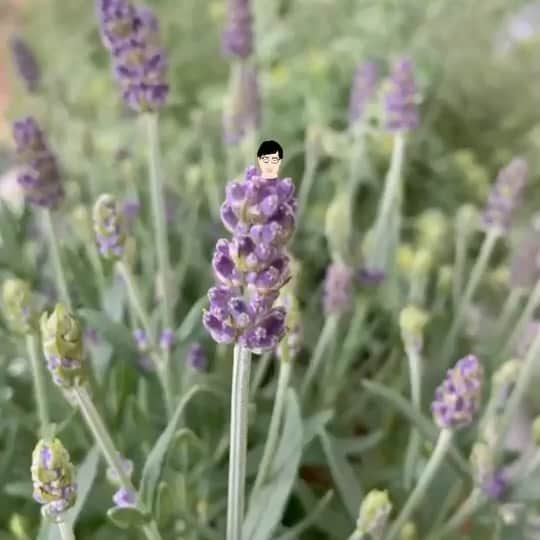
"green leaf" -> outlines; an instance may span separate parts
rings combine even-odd
[[[313,439],[326,425],[333,417],[333,411],[329,410],[319,412],[308,418],[304,422],[304,436],[303,445],[307,446]]]
[[[340,439],[335,439],[345,455],[349,456],[358,455],[376,446],[384,439],[385,435],[384,430],[379,430],[364,436],[355,437]]]
[[[195,395],[201,392],[215,393],[212,389],[204,386],[193,386],[182,398],[175,411],[166,428],[160,436],[149,454],[144,466],[142,476],[140,487],[140,496],[146,508],[152,509],[155,494],[166,454],[172,442],[177,429],[178,424],[186,406]]]
[[[145,514],[139,509],[135,507],[112,507],[107,512],[107,517],[118,527],[124,529],[138,527],[148,522],[150,518],[150,515]]]
[[[32,483],[25,481],[21,481],[17,482],[13,482],[9,483],[4,486],[4,491],[8,496],[21,498],[32,499]]]
[[[348,511],[349,515],[354,522],[357,518],[359,508],[362,497],[362,490],[357,478],[357,474],[346,458],[342,450],[335,439],[325,431],[321,430],[319,435],[335,484],[344,504]]]
[[[288,389],[285,407],[286,412],[282,435],[276,452],[270,468],[269,480],[256,492],[251,497],[248,512],[243,525],[243,536],[245,540],[270,540],[281,521],[288,500],[296,478],[302,452],[303,442],[303,429],[298,400],[293,389]]]
[[[396,392],[377,382],[364,380],[362,384],[368,392],[375,396],[382,398],[390,404],[411,422],[426,439],[435,444],[438,437],[439,431],[435,425],[426,418],[405,399]],[[454,464],[458,472],[466,478],[471,476],[470,468],[467,462],[452,443],[449,450],[449,458]]]
[[[178,342],[184,342],[190,337],[196,325],[201,323],[203,307],[207,304],[208,300],[207,296],[205,295],[198,300],[191,308],[183,320],[176,332],[176,338]]]
[[[111,319],[104,313],[100,311],[89,309],[80,309],[78,312],[79,316],[90,326],[98,331],[103,337],[107,341],[111,344],[119,356],[125,355],[129,357],[137,355],[137,351],[135,345],[131,332],[122,324]]]

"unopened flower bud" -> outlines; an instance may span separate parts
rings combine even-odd
[[[41,331],[43,350],[47,362],[47,366],[52,375],[55,384],[68,389],[76,385],[82,384],[85,379],[83,341],[83,334],[81,326],[77,318],[62,304],[57,304],[51,316],[44,312],[41,318]]]
[[[420,247],[425,248],[429,253],[440,254],[444,249],[447,244],[445,240],[448,234],[448,221],[443,212],[438,209],[428,209],[421,214],[416,221],[416,226],[418,234],[418,243]]]
[[[397,261],[398,267],[403,274],[408,274],[412,271],[414,264],[415,254],[413,249],[410,244],[402,244],[398,247],[397,254]]]
[[[93,219],[94,229],[99,250],[102,256],[109,259],[122,256],[125,241],[125,237],[123,219],[123,215],[114,196],[107,194],[102,194],[97,200],[93,209]]]
[[[31,291],[29,285],[25,282],[17,278],[9,279],[4,282],[2,291],[4,315],[13,331],[25,334],[36,330],[38,314],[33,303]]]
[[[429,317],[425,311],[413,305],[404,308],[400,313],[399,322],[402,338],[406,348],[412,347],[421,348],[424,328],[428,321]]]
[[[370,534],[378,537],[384,532],[392,509],[392,505],[386,491],[374,489],[369,492],[364,498],[361,504],[359,515],[357,522],[357,529],[360,534]]]

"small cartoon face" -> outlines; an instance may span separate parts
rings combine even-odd
[[[281,162],[278,152],[271,154],[266,154],[259,157],[258,160],[259,167],[263,178],[268,178],[270,179],[277,178]]]

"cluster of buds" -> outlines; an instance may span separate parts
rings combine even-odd
[[[341,315],[347,311],[351,306],[354,272],[352,268],[342,263],[335,262],[331,264],[327,269],[324,284],[324,288],[323,305],[326,316],[333,315]]]
[[[4,315],[10,327],[15,331],[23,334],[27,334],[34,331],[37,327],[38,313],[34,305],[31,290],[27,283],[17,278],[5,280],[3,285],[2,294]]]
[[[431,406],[434,419],[437,425],[442,429],[456,429],[469,425],[480,408],[483,378],[483,368],[476,356],[468,355],[458,361],[454,367],[448,371],[444,380],[436,390],[434,399]]]
[[[52,314],[43,313],[41,320],[41,332],[44,355],[46,359],[48,368],[56,385],[65,389],[69,389],[84,382],[85,378],[85,372],[83,342],[83,332],[79,321],[63,304],[57,304]]]
[[[470,459],[472,466],[475,481],[485,495],[492,500],[500,500],[506,490],[508,484],[503,471],[495,469],[494,455],[492,450],[489,445],[484,442],[476,442],[473,447]]]
[[[13,136],[16,146],[17,154],[22,165],[21,170],[17,176],[17,180],[29,202],[36,205],[54,210],[64,198],[64,190],[60,180],[60,175],[56,159],[49,148],[43,133],[35,120],[31,116],[15,122],[13,126]]]
[[[290,279],[289,258],[284,252],[284,246],[294,231],[296,203],[294,195],[294,185],[291,179],[270,179],[259,176],[255,168],[247,168],[244,181],[235,181],[228,184],[226,200],[221,207],[221,218],[225,226],[233,235],[232,240],[222,239],[218,240],[212,262],[214,273],[219,284],[209,290],[210,307],[203,314],[203,324],[218,343],[236,343],[256,353],[273,350],[285,333],[286,310],[282,307],[273,307],[281,288]]]
[[[390,76],[384,97],[386,120],[386,130],[393,132],[407,131],[414,130],[419,124],[417,101],[417,92],[411,59],[406,58],[400,58],[393,64]]]
[[[33,498],[42,505],[42,512],[44,516],[54,521],[62,521],[62,515],[75,504],[77,496],[77,487],[74,480],[74,469],[67,451],[57,438],[50,440],[40,440],[33,451],[31,471],[33,486]]]
[[[376,91],[378,80],[378,69],[376,63],[369,61],[364,61],[359,64],[356,69],[354,75],[350,94],[349,109],[349,123],[352,125],[363,119],[365,110],[367,106],[373,98]]]
[[[400,313],[399,322],[402,338],[406,349],[412,349],[419,351],[422,349],[423,343],[424,328],[428,321],[428,316],[425,311],[413,305],[404,308]]]
[[[123,251],[126,238],[124,230],[123,215],[114,196],[109,194],[101,194],[95,203],[93,209],[93,224],[96,240],[100,253],[104,258],[108,259],[121,257]]]
[[[113,60],[114,72],[123,92],[123,99],[128,106],[137,112],[156,111],[164,105],[169,92],[169,86],[166,79],[167,63],[165,51],[159,46],[159,27],[157,19],[149,8],[142,6],[134,6],[127,0],[98,0],[98,11],[102,39],[104,44],[110,52]]]
[[[228,16],[226,25],[222,35],[222,50],[225,55],[234,58],[244,59],[250,56],[253,50],[253,42],[252,19],[249,0],[228,0],[227,5],[227,12]]]
[[[486,232],[493,230],[500,234],[505,234],[509,229],[512,212],[519,202],[521,194],[526,183],[528,172],[528,166],[526,161],[521,158],[515,158],[505,167],[501,169],[494,184],[489,195],[482,218],[482,227]]]
[[[356,525],[357,531],[361,536],[370,535],[374,538],[381,538],[384,532],[393,507],[386,491],[374,489],[367,494],[362,501],[358,519]]]
[[[29,92],[35,92],[38,88],[41,77],[40,69],[35,56],[33,52],[25,41],[17,35],[10,39],[10,46],[14,65],[21,79]]]
[[[186,356],[186,363],[189,367],[195,371],[199,371],[201,372],[206,370],[208,363],[206,355],[202,346],[198,343],[192,343],[188,349]]]
[[[137,505],[137,497],[133,490],[123,487],[121,480],[115,470],[109,467],[106,472],[107,480],[114,486],[118,488],[113,497],[113,501],[116,507],[124,508],[129,507],[133,507]],[[124,472],[128,478],[131,478],[134,468],[133,462],[123,456],[119,456],[122,467]]]

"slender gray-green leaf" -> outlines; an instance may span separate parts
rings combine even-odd
[[[118,279],[113,279],[105,292],[103,300],[103,307],[106,313],[113,321],[117,322],[121,321],[124,311],[124,307],[126,299],[126,289],[122,280]]]
[[[140,526],[149,521],[150,517],[149,515],[145,515],[141,510],[135,507],[112,507],[107,512],[107,517],[117,526],[123,529],[134,528]]]
[[[358,480],[356,472],[348,461],[342,450],[334,438],[322,429],[319,434],[324,452],[326,456],[337,490],[353,522],[357,519],[360,502],[362,498],[362,490]]]
[[[183,320],[176,332],[176,338],[178,342],[182,342],[188,339],[197,324],[200,324],[201,320],[202,312],[203,307],[207,304],[208,300],[207,296],[205,295],[198,300],[191,308]]]
[[[166,428],[160,436],[149,454],[144,466],[142,476],[140,488],[140,495],[143,502],[147,508],[153,508],[153,503],[155,494],[160,477],[162,468],[166,454],[174,438],[178,424],[186,406],[195,395],[201,392],[213,393],[212,389],[204,386],[193,386],[182,398],[175,411]]]
[[[434,444],[436,443],[438,436],[438,430],[435,425],[426,418],[405,399],[397,393],[389,388],[376,382],[364,380],[363,385],[368,392],[378,397],[382,398],[391,405],[413,423],[413,424],[423,436]],[[450,445],[449,456],[456,466],[458,472],[467,477],[471,475],[469,466],[467,462],[461,455],[454,445]]]
[[[295,482],[302,452],[303,442],[303,429],[298,400],[293,389],[289,389],[286,397],[284,426],[278,447],[271,464],[269,477],[266,483],[256,492],[251,497],[248,511],[243,526],[243,536],[245,540],[270,540],[274,534],[281,521],[285,507]]]
[[[303,422],[303,428],[304,436],[303,445],[306,446],[310,443],[332,418],[333,412],[329,410],[319,412],[308,418]]]

